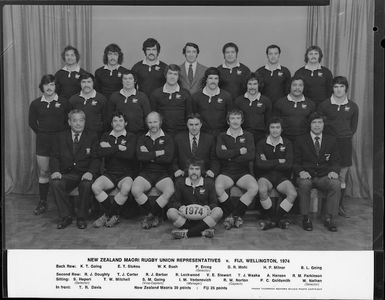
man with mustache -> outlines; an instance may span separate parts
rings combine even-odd
[[[123,54],[120,47],[116,44],[109,44],[104,50],[103,60],[104,66],[99,68],[95,72],[95,87],[96,91],[104,95],[108,101],[113,92],[119,91],[122,87],[122,73],[128,70],[121,66],[123,59]]]
[[[294,144],[296,137],[305,134],[307,130],[307,119],[311,113],[315,111],[315,103],[308,98],[304,96],[303,92],[304,88],[304,79],[298,76],[294,76],[290,82],[290,93],[285,97],[278,100],[274,105],[274,114],[282,119],[283,123],[283,136],[289,139]]]
[[[267,60],[267,64],[259,68],[256,72],[258,74],[263,78],[263,88],[260,90],[263,95],[269,98],[269,99],[273,104],[279,99],[285,96],[289,92],[290,88],[290,84],[291,75],[289,70],[285,67],[280,65],[279,61],[281,52],[281,48],[277,45],[269,45],[266,49]]]
[[[316,107],[322,102],[328,98],[332,95],[332,84],[333,76],[331,71],[327,68],[321,65],[323,54],[321,48],[313,45],[309,47],[306,51],[305,56],[305,66],[302,67],[295,72],[294,76],[301,76],[304,80],[305,89],[304,91],[304,95],[309,98],[315,103]]]
[[[185,131],[185,122],[187,115],[192,112],[192,108],[191,97],[189,93],[186,89],[180,87],[178,83],[180,75],[180,67],[174,64],[171,64],[165,68],[165,72],[166,82],[162,88],[158,88],[151,94],[150,101],[152,110],[158,112],[163,116],[164,122],[162,123],[162,127],[165,131],[167,133],[174,136],[179,132]]]
[[[193,111],[200,114],[203,123],[202,130],[216,136],[227,128],[226,117],[227,113],[232,109],[232,99],[230,94],[226,91],[219,88],[220,78],[220,74],[217,68],[211,67],[206,70],[204,78],[202,80],[202,90],[201,90],[193,95]]]
[[[145,211],[146,215],[142,222],[142,229],[148,229],[159,226],[162,210],[167,204],[174,191],[174,185],[170,175],[170,170],[174,152],[174,144],[171,136],[164,133],[161,128],[162,122],[161,115],[157,112],[150,112],[146,118],[146,122],[149,129],[147,133],[139,137],[137,142],[136,153],[137,158],[141,163],[142,167],[132,186],[132,193],[136,201]],[[156,199],[150,199],[145,193],[150,190],[154,185],[162,194]]]
[[[167,65],[163,62],[159,60],[160,49],[161,49],[159,42],[153,38],[147,38],[143,43],[142,49],[145,56],[144,60],[137,63],[132,67],[132,71],[136,73],[138,77],[138,89],[143,92],[149,97],[155,89],[162,87],[165,83],[164,71]]]
[[[270,118],[272,111],[272,105],[270,100],[266,96],[261,95],[260,91],[263,86],[263,82],[262,77],[257,74],[253,73],[247,77],[246,82],[247,86],[247,90],[245,94],[238,97],[237,98],[234,103],[235,108],[237,108],[243,111],[245,120],[242,126],[244,129],[253,134],[255,145],[262,139],[266,136],[266,128],[267,122]]]
[[[216,198],[215,188],[212,179],[201,177],[204,172],[204,162],[200,160],[192,160],[188,162],[188,176],[177,179],[175,189],[175,193],[170,203],[170,207],[167,212],[167,216],[174,226],[178,228],[171,232],[173,239],[179,239],[200,236],[210,238],[214,237],[214,227],[222,217],[223,213],[222,209],[218,206],[218,202]],[[192,210],[197,217],[192,218],[187,210]]]
[[[78,109],[84,111],[86,118],[86,129],[96,132],[98,136],[101,136],[106,127],[107,115],[106,99],[103,94],[97,92],[94,88],[94,76],[89,73],[85,73],[80,76],[81,92],[72,96],[69,100],[72,109]]]

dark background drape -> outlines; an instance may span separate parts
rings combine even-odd
[[[35,153],[35,135],[28,127],[28,112],[30,102],[41,94],[39,90],[38,85],[43,74],[53,74],[63,66],[61,54],[65,46],[70,44],[78,48],[81,55],[80,65],[87,70],[91,67],[91,57],[92,53],[91,38],[92,6],[60,6],[7,5],[3,8],[4,36],[3,42],[4,48],[4,119],[4,189],[6,193],[37,193],[37,171]]]
[[[330,68],[334,76],[346,76],[350,84],[348,94],[349,99],[355,102],[359,107],[360,112],[357,132],[353,139],[353,165],[348,176],[347,189],[346,193],[350,196],[372,199],[373,161],[373,128],[372,124],[373,116],[373,91],[374,35],[373,31],[374,21],[374,1],[360,0],[331,0],[330,6],[316,7],[308,7],[307,30],[307,46],[314,45],[320,46],[324,55],[322,64]]]

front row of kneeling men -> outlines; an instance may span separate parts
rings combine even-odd
[[[95,133],[85,130],[85,114],[80,110],[72,110],[69,114],[70,129],[59,134],[51,158],[51,184],[61,219],[57,226],[58,230],[72,224],[72,207],[67,194],[78,185],[79,193],[77,213],[77,225],[81,230],[87,227],[86,219],[92,192],[102,208],[102,215],[92,223],[94,227],[111,227],[118,223],[121,209],[131,192],[136,201],[145,211],[142,228],[147,229],[158,226],[162,216],[163,209],[167,207],[167,217],[177,229],[172,231],[173,238],[183,238],[195,236],[213,237],[215,226],[223,216],[225,229],[238,228],[243,224],[243,215],[259,191],[261,205],[266,212],[266,219],[263,224],[263,230],[277,226],[283,229],[289,228],[287,216],[298,194],[291,181],[292,175],[297,179],[303,228],[308,231],[313,229],[309,214],[310,189],[315,186],[326,194],[326,206],[324,224],[329,231],[338,231],[335,223],[340,195],[338,155],[335,138],[323,134],[324,117],[316,112],[309,117],[310,131],[297,139],[295,146],[287,139],[282,137],[282,119],[273,116],[268,123],[269,135],[255,145],[253,135],[242,129],[243,113],[239,110],[231,110],[227,116],[228,130],[215,137],[200,131],[202,124],[199,114],[190,114],[187,119],[188,132],[177,134],[174,139],[161,130],[162,118],[158,112],[148,113],[146,120],[149,131],[145,135],[138,136],[125,130],[127,123],[125,115],[119,112],[114,113],[112,120],[112,131],[106,133],[99,139]],[[275,211],[268,193],[274,188],[285,196]],[[230,199],[229,190],[234,184],[245,191],[235,205]],[[146,194],[154,186],[161,194],[157,197],[150,197]],[[102,158],[104,158],[104,174],[96,178],[100,171]],[[116,187],[119,192],[112,197],[107,193]],[[170,172],[172,168],[174,172],[175,186]]]

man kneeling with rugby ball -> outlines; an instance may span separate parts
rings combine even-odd
[[[198,236],[210,238],[214,237],[214,227],[221,218],[223,214],[223,210],[219,207],[213,180],[209,178],[203,178],[201,174],[205,174],[204,167],[204,162],[199,160],[191,160],[188,164],[188,177],[177,179],[175,186],[175,192],[169,205],[170,207],[167,212],[168,219],[173,222],[173,225],[178,228],[171,232],[173,239],[179,239]]]

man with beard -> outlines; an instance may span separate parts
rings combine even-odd
[[[174,144],[171,136],[165,134],[161,128],[162,123],[162,119],[160,114],[156,112],[150,112],[146,119],[149,130],[145,135],[140,136],[137,143],[136,152],[137,159],[142,163],[142,167],[138,177],[134,180],[132,188],[132,193],[136,201],[145,211],[146,215],[142,223],[142,229],[148,229],[159,226],[162,210],[167,204],[174,191],[174,184],[169,174],[174,152]],[[162,194],[155,200],[149,199],[145,192],[149,191],[154,185]]]
[[[137,63],[132,67],[132,71],[136,73],[138,77],[138,89],[143,92],[149,97],[155,89],[162,87],[165,83],[165,79],[164,72],[167,65],[163,62],[159,60],[159,56],[161,47],[158,41],[152,38],[149,38],[144,41],[142,49],[145,56],[144,60]]]
[[[232,99],[230,94],[226,91],[219,88],[220,76],[218,69],[214,67],[211,67],[206,70],[202,83],[203,89],[193,95],[193,111],[200,114],[203,122],[202,130],[216,136],[225,130],[227,125],[226,122],[226,116],[232,107]]]
[[[210,238],[214,237],[214,227],[222,217],[223,213],[217,202],[214,184],[212,179],[201,177],[204,172],[204,162],[199,160],[193,160],[188,162],[188,176],[177,178],[174,197],[170,203],[170,207],[167,212],[167,216],[174,226],[178,228],[171,232],[173,239],[179,239],[200,236]]]
[[[119,91],[122,87],[122,73],[128,70],[121,66],[123,59],[123,54],[120,47],[116,44],[110,44],[105,48],[104,53],[103,60],[104,66],[99,68],[95,72],[95,88],[99,93],[103,94],[108,101],[113,92]]]

